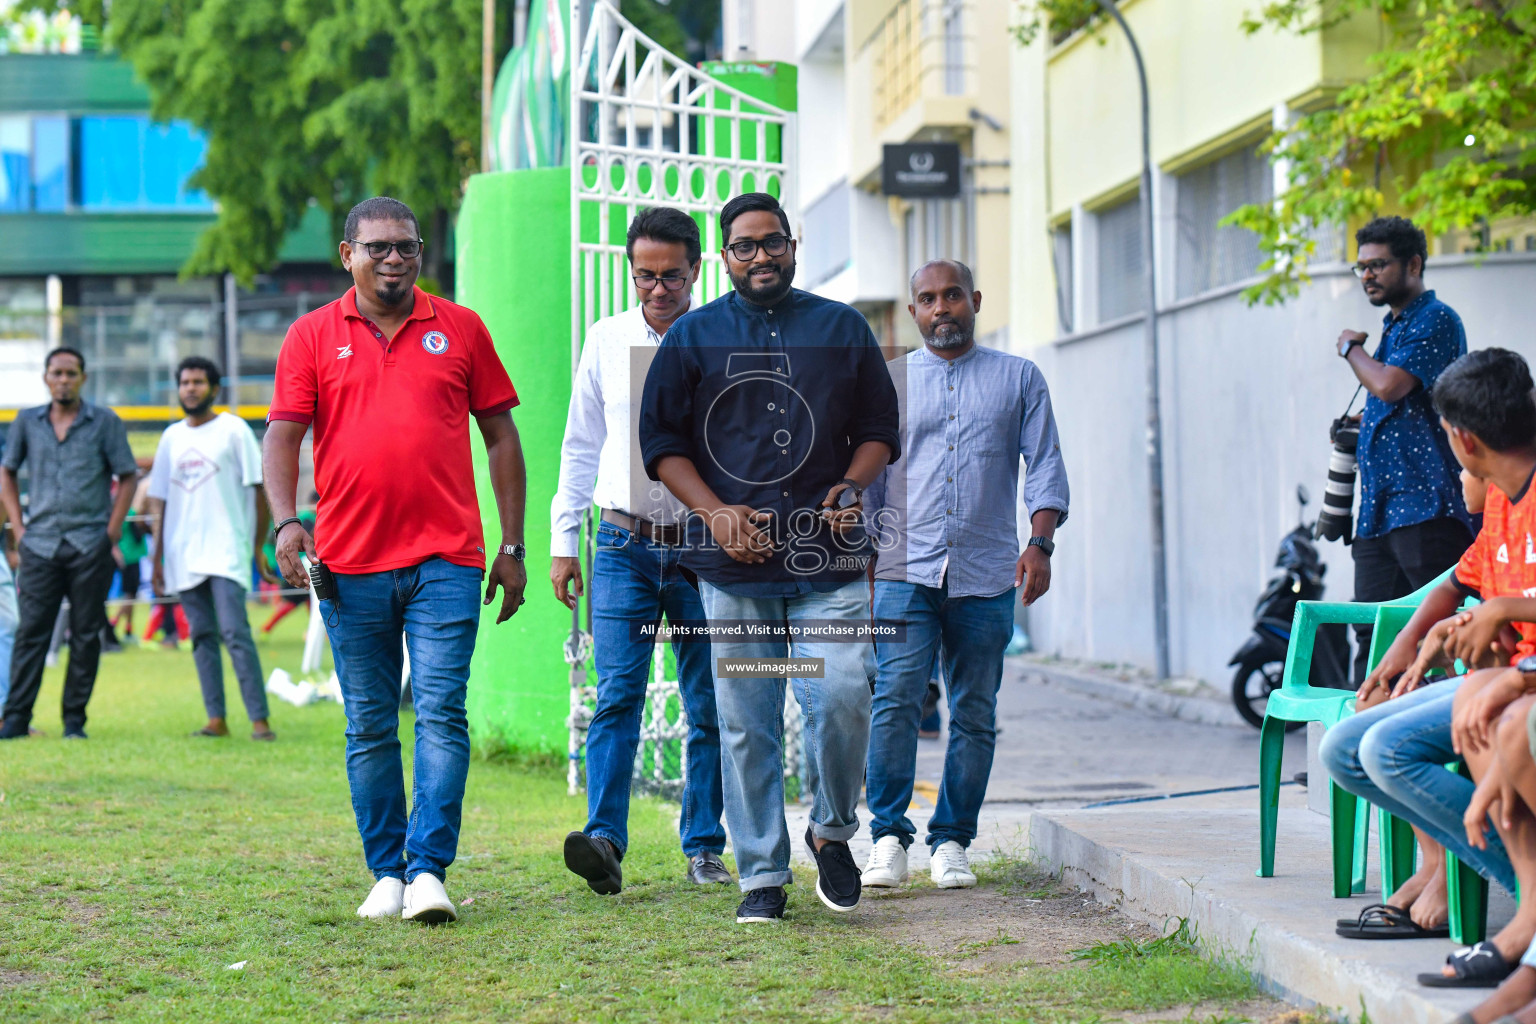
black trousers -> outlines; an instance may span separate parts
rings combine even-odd
[[[67,542],[61,544],[52,558],[43,558],[22,547],[18,569],[19,621],[13,648],[10,692],[3,711],[3,736],[25,735],[30,725],[56,617],[66,595],[70,603],[69,661],[63,687],[62,716],[65,732],[81,730],[86,722],[86,707],[94,687],[101,652],[102,632],[106,624],[105,602],[116,567],[110,555],[110,544],[104,532],[99,543],[86,552],[79,552]]]
[[[1383,602],[1406,596],[1431,582],[1456,563],[1471,543],[1471,533],[1461,521],[1453,518],[1440,518],[1397,529],[1375,538],[1356,538],[1352,546],[1355,574],[1355,602]],[[1354,664],[1354,682],[1358,686],[1366,676],[1373,626],[1355,625],[1357,648]]]

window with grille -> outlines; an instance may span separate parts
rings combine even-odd
[[[1073,241],[1070,224],[1056,228],[1052,233],[1053,262],[1059,329],[1061,334],[1073,333],[1073,279],[1072,275]]]
[[[1140,199],[1132,197],[1129,201],[1097,213],[1098,315],[1098,322],[1104,323],[1144,310],[1147,291],[1143,268]]]
[[[1176,292],[1179,299],[1192,296],[1254,276],[1263,260],[1256,233],[1233,226],[1218,227],[1219,221],[1243,205],[1268,203],[1273,197],[1272,169],[1264,156],[1250,148],[1221,158],[1180,176],[1177,186]]]

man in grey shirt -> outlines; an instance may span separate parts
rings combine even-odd
[[[1029,360],[974,344],[974,326],[982,298],[966,265],[942,259],[920,267],[911,280],[912,304],[908,307],[926,344],[892,366],[902,407],[902,462],[889,467],[865,497],[879,549],[875,574],[874,616],[879,627],[896,627],[899,638],[879,641],[866,785],[874,848],[861,877],[864,887],[892,887],[907,881],[907,851],[916,830],[905,814],[912,797],[919,718],[930,669],[941,643],[950,714],[949,735],[939,795],[928,829],[932,880],[942,889],[974,886],[965,849],[974,838],[994,754],[996,701],[1004,651],[1012,635],[1015,593],[1023,585],[1022,604],[1030,605],[1048,590],[1054,530],[1068,515],[1068,486],[1048,390],[1039,369]],[[1020,456],[1028,465],[1023,496],[1031,514],[1032,537],[1021,555],[1017,536],[1016,503]]]
[[[0,717],[0,739],[27,737],[54,621],[66,595],[70,603],[70,651],[62,702],[64,738],[84,739],[85,709],[94,686],[106,618],[104,604],[115,568],[110,549],[119,541],[133,495],[138,471],[121,421],[111,409],[84,402],[80,396],[86,377],[84,356],[70,348],[58,348],[46,355],[44,380],[53,399],[48,405],[21,411],[9,429],[0,474],[0,500],[13,527],[20,554],[17,578],[20,601],[20,619],[13,648],[10,691]],[[23,526],[18,476],[24,465],[28,472],[29,515]],[[113,476],[119,481],[115,500],[110,492]]]

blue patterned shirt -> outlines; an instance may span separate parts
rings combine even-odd
[[[1448,516],[1470,524],[1459,484],[1459,468],[1431,402],[1430,393],[1440,374],[1467,349],[1464,329],[1459,316],[1428,289],[1394,318],[1390,313],[1385,317],[1382,338],[1373,358],[1411,373],[1420,383],[1410,394],[1392,404],[1370,395],[1364,408],[1357,452],[1360,486],[1360,505],[1356,533],[1361,538],[1378,537],[1396,529]]]

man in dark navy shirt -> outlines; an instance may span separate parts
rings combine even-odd
[[[846,842],[858,831],[857,810],[869,734],[872,658],[867,568],[874,549],[862,522],[861,493],[899,453],[897,396],[882,355],[862,315],[846,305],[793,289],[795,246],[787,217],[773,196],[755,192],[731,199],[720,213],[722,254],[735,291],[679,319],[661,343],[645,383],[639,432],[645,468],[691,509],[683,563],[697,574],[712,639],[727,821],[745,898],[737,911],[738,924],[783,917],[791,841],[783,812],[783,715],[786,666],[776,674],[756,662],[766,658],[814,659],[819,665],[794,670],[795,694],[805,715],[806,778],[815,778],[815,802],[805,840],[818,866],[817,894],[832,911],[849,911],[860,901],[860,877]]]
[[[1426,585],[1456,563],[1471,541],[1470,519],[1462,499],[1458,466],[1430,401],[1430,393],[1441,372],[1466,351],[1465,331],[1457,314],[1423,286],[1423,272],[1428,250],[1424,233],[1405,218],[1389,217],[1372,220],[1357,232],[1358,261],[1354,268],[1372,305],[1390,307],[1374,357],[1365,352],[1366,333],[1346,329],[1336,345],[1369,395],[1362,416],[1357,452],[1361,496],[1354,550],[1356,602],[1377,602],[1402,597]],[[1357,625],[1356,684],[1365,678],[1372,628]]]

